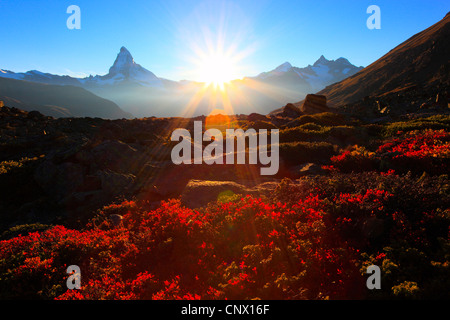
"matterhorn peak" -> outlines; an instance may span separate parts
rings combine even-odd
[[[135,65],[134,59],[133,58],[130,52],[123,46],[122,46],[112,67],[110,68],[109,73],[119,73],[128,70]]]

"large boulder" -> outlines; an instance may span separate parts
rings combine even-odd
[[[103,191],[109,194],[113,195],[117,195],[128,194],[133,192],[135,188],[135,181],[136,177],[132,174],[127,174],[119,173],[109,170],[97,171],[96,176],[100,177],[101,183],[101,187]]]
[[[305,99],[301,107],[300,106],[300,111],[306,114],[313,114],[317,113],[330,112],[330,110],[327,105],[327,101],[326,96],[322,95],[310,94],[308,94]]]
[[[302,115],[302,113],[299,108],[292,103],[288,103],[283,107],[279,109],[272,111],[269,115],[272,121],[274,117],[283,118],[294,119]]]
[[[114,141],[107,140],[96,146],[90,151],[92,160],[91,167],[95,166],[93,169],[101,170],[106,169],[122,173],[132,173],[140,168],[142,158],[137,150],[124,142],[116,140]]]
[[[248,115],[247,118],[248,121],[267,121],[268,119],[268,117],[264,115],[257,113],[252,113]]]
[[[202,207],[213,201],[223,200],[230,196],[237,195],[258,195],[267,194],[274,191],[278,184],[275,182],[265,182],[252,187],[248,187],[244,185],[231,181],[219,181],[197,180],[190,180],[186,186],[181,196],[182,205],[193,209]]]
[[[321,165],[313,163],[304,163],[306,164],[301,164],[297,166],[294,166],[290,171],[291,175],[292,174],[293,178],[298,178],[303,176],[312,175],[318,175],[324,173],[324,171],[321,166]]]
[[[181,196],[181,200],[183,205],[190,208],[198,208],[206,205],[210,202],[219,200],[218,199],[221,195],[242,194],[246,194],[248,191],[246,187],[235,182],[229,181],[211,181],[195,180],[191,180],[186,186]]]
[[[301,109],[300,111],[293,103],[288,103],[287,105],[282,108],[280,113],[276,114],[279,116],[289,118],[294,118],[294,119],[302,115]]]
[[[60,199],[76,191],[79,187],[83,185],[84,179],[84,170],[82,166],[76,163],[66,162],[58,165],[49,160],[45,160],[35,171],[34,176],[35,180],[44,191],[46,193],[57,199]]]

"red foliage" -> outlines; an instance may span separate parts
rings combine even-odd
[[[362,148],[356,147],[351,150],[345,150],[340,154],[331,158],[332,165],[324,167],[330,171],[338,170],[344,172],[356,172],[376,170],[395,170],[399,172],[413,171],[420,173],[425,171],[431,174],[438,174],[446,171],[449,163],[450,151],[450,134],[444,130],[426,130],[422,131],[412,131],[399,137],[393,138],[384,142],[375,152],[369,152]]]
[[[112,227],[108,219],[83,231],[70,230],[61,226],[0,242],[0,257],[8,266],[7,279],[11,284],[12,295],[23,296],[34,290],[42,296],[60,299],[190,299],[279,298],[288,299],[303,297],[317,298],[323,295],[338,297],[347,295],[351,289],[342,284],[356,271],[351,266],[353,252],[350,248],[342,250],[339,241],[327,233],[321,203],[317,196],[310,196],[290,208],[281,203],[268,204],[259,199],[247,197],[236,203],[220,204],[202,213],[182,207],[178,201],[163,202],[160,208],[147,212],[142,212],[129,202],[104,208],[104,212],[119,211],[124,214],[121,225]],[[81,270],[82,286],[81,290],[64,290],[66,275],[65,268],[71,264],[79,265]],[[33,288],[29,286],[29,278],[40,279]],[[6,265],[1,265],[0,270],[5,271]]]

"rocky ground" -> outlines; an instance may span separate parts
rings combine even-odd
[[[271,115],[249,114],[226,118],[231,128],[280,129],[280,170],[276,176],[260,176],[258,165],[173,165],[170,155],[174,142],[169,141],[172,131],[178,127],[186,128],[192,132],[194,120],[206,121],[205,116],[191,119],[177,118],[147,118],[128,120],[106,120],[98,118],[56,118],[45,116],[35,111],[28,112],[5,106],[0,108],[0,233],[17,225],[40,223],[49,224],[62,223],[74,226],[81,224],[97,210],[115,201],[132,198],[149,206],[155,206],[163,199],[180,197],[185,205],[193,208],[205,205],[223,195],[238,194],[261,194],[272,192],[278,182],[284,177],[296,179],[304,175],[322,173],[321,166],[328,163],[330,157],[341,148],[357,143],[374,128],[350,126],[355,121],[328,113],[322,113],[316,118],[311,118],[311,114],[326,111],[326,101],[319,97],[313,101],[313,109],[297,108],[291,103]],[[367,110],[363,114],[375,121],[386,122],[396,118],[393,96],[377,100],[368,98],[351,106],[352,114],[361,109]],[[448,96],[420,95],[412,91],[408,96],[402,96],[401,102],[410,99],[409,114],[442,113],[449,112],[445,103]],[[326,123],[331,118],[334,124]]]
[[[192,119],[164,118],[150,118],[131,120],[105,120],[97,118],[61,118],[57,119],[43,115],[36,111],[28,112],[4,106],[0,110],[0,159],[4,173],[0,175],[1,194],[0,198],[1,226],[3,230],[18,224],[29,223],[51,223],[65,221],[77,223],[97,209],[116,200],[133,197],[151,204],[172,197],[178,197],[191,179],[216,180],[230,180],[246,183],[250,178],[249,173],[257,170],[256,165],[247,166],[243,172],[237,172],[233,166],[182,165],[178,167],[171,162],[170,153],[174,143],[170,141],[170,134],[176,127],[186,127],[192,129]],[[244,117],[255,120],[259,115]],[[264,181],[251,179],[253,184]]]

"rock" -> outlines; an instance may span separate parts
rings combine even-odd
[[[134,171],[139,168],[139,162],[137,161],[139,157],[139,152],[127,144],[120,141],[114,141],[106,140],[91,150],[92,160],[98,170],[107,169],[122,173],[129,173]]]
[[[290,122],[295,121],[289,118],[285,118],[274,115],[271,115],[270,118],[270,122],[277,127],[281,127],[285,125]]]
[[[74,155],[74,159],[78,162],[85,165],[90,165],[93,161],[93,156],[90,152],[90,151],[85,149],[81,149]]]
[[[22,114],[24,115],[28,112],[19,109],[15,107],[13,107],[8,110],[13,114]]]
[[[152,142],[152,147],[147,150],[147,154],[153,159],[161,161],[168,160],[172,161],[171,160],[171,156],[172,148],[168,146],[158,143],[160,144],[155,145],[155,142]]]
[[[252,187],[247,187],[244,185],[231,181],[220,181],[198,180],[190,180],[181,195],[181,201],[184,206],[194,209],[202,207],[213,201],[220,200],[221,197],[230,196],[237,194],[244,195],[258,195],[267,194],[274,191],[279,183],[275,182],[265,182]]]
[[[50,160],[46,160],[36,168],[34,175],[34,179],[43,190],[48,194],[59,199],[63,198],[76,190],[84,183],[84,171],[82,166],[78,164],[67,162],[57,165]]]
[[[313,163],[306,163],[294,167],[290,170],[295,178],[296,178],[308,175],[316,175],[324,173],[324,171],[320,165]]]
[[[440,107],[447,107],[448,105],[447,95],[443,93],[438,93],[436,97],[436,105]]]
[[[268,119],[268,117],[264,115],[257,113],[252,113],[247,116],[247,121],[267,121]]]
[[[40,112],[36,111],[30,111],[29,113],[28,111],[27,117],[30,119],[38,120],[44,118],[44,114],[43,116]]]
[[[307,114],[313,114],[317,113],[330,112],[330,110],[327,105],[327,101],[326,96],[322,95],[308,94],[305,99],[302,106],[300,107],[300,111]]]
[[[388,114],[390,113],[390,109],[386,106],[387,107],[382,108],[380,111],[381,114]]]
[[[280,114],[277,114],[280,116],[290,118],[296,118],[302,115],[302,113],[294,104],[290,103],[289,103],[284,107],[283,107]]]
[[[155,185],[149,185],[142,188],[140,189],[138,194],[136,196],[136,200],[139,202],[143,202],[152,203],[159,202],[165,198],[159,193],[159,192]]]
[[[246,194],[248,191],[246,187],[237,183],[230,181],[212,181],[194,180],[190,180],[186,186],[181,196],[181,200],[183,205],[190,208],[198,208],[206,205],[212,201],[216,201],[221,194]]]
[[[432,106],[429,102],[425,102],[421,104],[420,109],[428,109]]]
[[[82,186],[80,188],[81,191],[88,191],[101,190],[102,188],[102,182],[100,177],[95,175],[86,175],[84,178],[84,182]]]
[[[112,197],[101,190],[93,190],[95,191],[75,192],[58,201],[58,205],[68,209],[71,208],[76,208],[91,207],[95,206],[100,207],[105,205],[112,201]]]
[[[109,170],[104,170],[96,172],[96,176],[100,177],[102,190],[112,195],[119,195],[129,193],[133,191],[134,184],[135,180],[135,176],[131,174],[127,174],[119,173]]]
[[[56,163],[60,163],[68,161],[77,162],[76,156],[78,152],[80,152],[89,142],[90,141],[85,138],[81,138],[80,141],[74,142],[67,141],[67,146],[65,146],[59,150],[55,150],[48,154],[48,158],[52,160],[52,161]]]
[[[118,226],[122,221],[123,220],[123,216],[122,216],[118,214],[112,214],[108,217],[109,219],[112,223],[114,226]]]
[[[117,123],[111,122],[109,122],[105,124],[101,129],[108,130],[114,137],[118,137],[122,136],[124,132],[123,131],[122,127]]]

